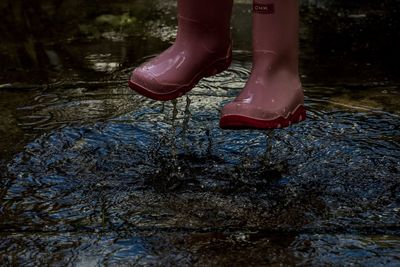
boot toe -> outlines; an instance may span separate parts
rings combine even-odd
[[[129,87],[133,90],[142,95],[150,98],[156,100],[166,101],[169,100],[174,99],[175,95],[175,91],[177,90],[177,85],[172,85],[164,84],[157,79],[154,75],[149,72],[142,69],[143,68],[139,68],[134,70],[129,81]]]
[[[136,89],[136,87],[140,87],[150,92],[151,93],[158,93],[162,92],[162,86],[151,73],[147,72],[140,68],[136,68],[133,72],[130,79],[130,84],[135,85],[133,89]]]

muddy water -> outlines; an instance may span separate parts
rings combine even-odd
[[[203,79],[191,93],[175,102],[159,103],[139,96],[127,89],[126,80],[132,68],[107,63],[119,61],[106,53],[88,58],[104,79],[81,79],[85,72],[65,78],[60,82],[1,91],[2,131],[1,141],[0,240],[0,262],[4,265],[25,265],[118,266],[122,265],[199,266],[258,266],[262,265],[339,266],[347,265],[396,266],[400,264],[400,163],[399,159],[400,143],[400,92],[397,81],[379,66],[363,66],[365,72],[354,74],[348,73],[334,82],[329,70],[341,68],[341,61],[322,62],[305,53],[302,65],[308,120],[287,129],[271,131],[223,131],[218,128],[220,108],[237,94],[244,85],[251,67],[251,55],[238,44],[234,62],[228,71],[211,78]],[[235,22],[241,20],[243,11],[238,10]],[[135,58],[136,65],[147,58]],[[163,43],[147,54],[156,53]]]

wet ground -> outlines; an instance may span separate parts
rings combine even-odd
[[[238,1],[234,14],[235,59],[229,70],[214,77],[205,79],[187,96],[175,102],[162,103],[148,100],[130,91],[126,84],[132,68],[168,46],[175,33],[172,2],[156,2],[151,8],[136,0],[131,5],[114,3],[109,10],[87,4],[82,7],[94,20],[78,23],[82,32],[57,42],[46,37],[38,39],[45,56],[36,67],[25,67],[11,60],[0,76],[0,134],[0,265],[54,266],[155,266],[311,266],[400,266],[400,72],[393,66],[398,56],[398,35],[381,32],[381,38],[367,38],[382,31],[383,25],[396,30],[398,9],[383,6],[347,6],[337,10],[322,0],[317,7],[303,2],[301,36],[301,67],[309,120],[287,129],[271,131],[222,131],[218,126],[220,108],[237,94],[244,85],[251,67],[249,1]],[[133,7],[147,16],[137,17],[128,12]],[[1,51],[14,48],[4,42]],[[131,25],[136,20],[133,33],[129,31]]]

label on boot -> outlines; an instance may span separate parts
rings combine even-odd
[[[254,3],[253,6],[253,11],[254,13],[267,14],[274,14],[275,12],[275,8],[274,4],[262,4]]]

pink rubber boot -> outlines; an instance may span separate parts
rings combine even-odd
[[[232,10],[233,0],[178,0],[178,30],[177,37],[173,45],[168,49],[155,58],[145,63],[134,70],[130,79],[129,84],[130,88],[143,95],[153,99],[165,101],[174,99],[183,95],[189,91],[204,77],[212,76],[225,70],[230,66],[232,59],[231,37],[230,30],[230,19]]]
[[[304,97],[298,71],[298,4],[296,0],[254,0],[253,7],[253,66],[251,75],[244,89],[234,101],[226,105],[222,111],[220,123],[221,128],[245,128],[268,129],[287,127],[294,123],[302,121],[306,118],[306,112],[304,106]]]

